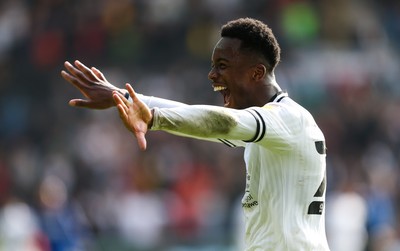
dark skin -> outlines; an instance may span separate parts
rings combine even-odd
[[[214,49],[212,57],[212,68],[208,76],[212,83],[213,87],[218,86],[228,88],[220,92],[224,97],[224,106],[229,108],[242,109],[254,106],[263,106],[279,89],[275,81],[272,73],[268,73],[265,62],[252,52],[240,50],[241,40],[232,38],[222,38],[217,44]]]
[[[221,92],[224,97],[224,106],[229,108],[242,109],[254,106],[264,106],[280,89],[275,80],[273,72],[268,72],[265,62],[258,56],[251,52],[244,50],[240,50],[241,40],[233,38],[221,38],[215,46],[212,57],[212,68],[208,75],[214,89]],[[74,61],[74,65],[66,61],[64,65],[68,72],[63,70],[61,74],[64,79],[79,89],[86,99],[71,99],[69,102],[70,106],[94,109],[105,109],[117,105],[120,116],[126,127],[136,136],[139,146],[142,150],[146,149],[146,142],[145,135],[152,124],[153,119],[153,115],[149,107],[138,99],[132,87],[127,83],[126,90],[118,88],[108,82],[102,73],[97,69],[93,67],[89,68],[78,61]],[[134,102],[129,102],[123,95],[127,89]],[[224,90],[217,89],[222,87]]]
[[[239,49],[241,41],[237,39],[227,38],[222,38],[215,47],[212,58],[212,68],[208,76],[212,82],[213,87],[227,87],[222,92],[224,96],[224,106],[236,109],[241,109],[253,106],[263,106],[272,96],[276,94],[279,89],[272,76],[267,73],[266,66],[260,62],[250,53],[244,53]],[[138,99],[132,87],[128,83],[126,86],[134,102],[130,102],[120,93],[115,90],[113,96],[121,118],[127,128],[134,134],[137,139],[139,147],[143,150],[147,149],[145,135],[150,127],[152,126],[153,114],[148,106]]]
[[[104,76],[99,70],[94,67],[89,68],[77,60],[76,60],[73,65],[67,61],[63,64],[68,72],[64,71],[65,70],[61,71],[61,74],[64,79],[79,89],[86,99],[72,99],[69,101],[69,105],[76,107],[88,108],[93,109],[106,109],[116,105],[115,104],[112,95],[113,91],[117,91],[122,93],[126,93],[126,90],[118,88],[108,82]]]
[[[222,38],[215,47],[212,58],[212,68],[208,75],[214,87],[218,85],[228,87],[232,95],[232,102],[228,107],[239,109],[246,108],[252,106],[262,106],[279,90],[279,86],[276,84],[273,73],[269,73],[266,67],[266,63],[253,54],[246,51],[239,51],[240,40],[229,38]],[[62,77],[68,82],[75,86],[87,99],[72,99],[68,102],[71,106],[84,108],[97,109],[104,109],[112,107],[116,105],[112,97],[112,92],[115,91],[126,93],[125,89],[118,88],[107,81],[102,72],[94,67],[89,68],[77,60],[72,63],[66,61],[64,64],[66,70],[61,71]]]

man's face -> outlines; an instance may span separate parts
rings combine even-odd
[[[242,109],[253,106],[250,88],[254,88],[251,82],[252,78],[254,63],[249,55],[239,50],[241,42],[239,39],[229,38],[221,38],[215,46],[212,56],[212,67],[208,76],[212,83],[214,91],[218,91],[223,95],[224,101],[224,106],[231,108]]]

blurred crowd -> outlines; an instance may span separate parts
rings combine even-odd
[[[218,39],[220,26],[233,18],[249,16],[265,21],[273,30],[282,48],[282,61],[276,71],[278,83],[287,90],[290,96],[311,111],[325,134],[328,148],[327,167],[328,180],[326,218],[327,235],[332,251],[400,251],[400,2],[396,0],[264,0],[8,0],[1,0],[0,8],[0,251],[87,251],[125,250],[210,251],[239,250],[242,246],[242,219],[240,200],[243,194],[245,169],[242,157],[243,149],[230,149],[224,145],[176,137],[160,132],[148,133],[148,150],[140,152],[134,138],[123,126],[115,109],[96,111],[68,107],[68,99],[80,97],[80,93],[60,77],[64,61],[78,59],[101,70],[110,82],[121,87],[128,81],[140,93],[176,100],[190,104],[223,104],[220,95],[213,93],[207,76],[212,49]]]

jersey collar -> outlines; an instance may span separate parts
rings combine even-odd
[[[288,96],[287,92],[280,91],[278,92],[273,96],[271,98],[267,103],[274,102],[280,102],[283,98]]]

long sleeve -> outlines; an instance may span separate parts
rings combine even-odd
[[[187,105],[173,108],[154,108],[154,113],[152,130],[162,130],[177,135],[214,141],[220,141],[230,146],[244,146],[244,142],[253,139],[257,132],[257,122],[253,114],[247,110],[239,110],[215,106],[203,105]]]
[[[146,104],[149,108],[153,108],[157,107],[162,108],[171,108],[176,107],[187,106],[187,104],[171,100],[160,98],[152,96],[148,96],[141,94],[137,94],[137,97]]]

